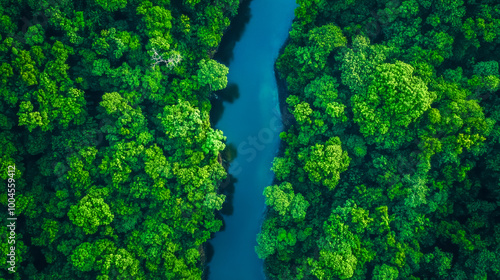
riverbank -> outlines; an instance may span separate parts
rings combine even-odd
[[[231,179],[224,184],[226,189],[220,188],[220,192],[230,192],[232,196],[226,198],[228,207],[222,209],[224,229],[216,233],[210,241],[214,253],[212,259],[208,264],[208,279],[221,280],[230,279],[247,280],[256,280],[265,279],[262,260],[255,254],[256,238],[261,226],[263,213],[265,209],[265,198],[262,194],[265,187],[273,183],[274,175],[271,170],[272,163],[280,144],[279,134],[281,131],[273,121],[279,122],[279,100],[278,87],[274,71],[275,61],[288,37],[289,31],[294,15],[296,4],[293,0],[278,0],[272,1],[254,0],[249,4],[248,22],[227,32],[225,41],[213,59],[226,63],[229,68],[228,81],[228,90],[219,94],[219,111],[212,114],[215,128],[222,130],[227,138],[227,151],[232,159],[228,169]],[[245,23],[247,18],[243,17]]]
[[[290,94],[287,87],[286,80],[280,76],[276,63],[278,59],[274,61],[274,72],[278,90],[278,96],[280,112],[282,117],[283,131],[286,132],[292,125],[296,123],[295,119],[292,113],[289,112],[288,107],[286,100]],[[279,53],[278,58],[284,53],[284,51],[290,40],[290,36],[289,34],[285,42],[281,47]],[[280,141],[279,149],[276,157],[281,157],[284,153],[284,147],[283,142]],[[275,179],[272,184],[276,183]],[[289,30],[291,32],[291,26]]]
[[[231,20],[230,24],[224,31],[222,39],[218,46],[210,53],[210,58],[215,59],[227,66],[232,54],[224,59],[216,58],[218,54],[223,53],[231,52],[234,47],[234,43],[225,44],[225,42],[229,33],[235,33],[234,30],[241,30],[244,25],[248,22],[249,18],[248,11],[251,0],[239,0],[238,12]],[[230,203],[232,194],[227,193],[233,180],[229,173],[230,163],[232,156],[226,150],[219,152],[218,159],[219,164],[223,167],[227,175],[227,177],[217,186],[216,193],[226,195],[226,198],[223,207]],[[209,276],[209,264],[213,255],[213,248],[210,242],[215,236],[215,233],[211,233],[209,241],[204,243],[200,247],[199,251],[200,255],[200,267],[202,268],[203,272],[201,279],[208,280]],[[214,122],[212,112],[219,110],[221,104],[215,104],[215,102],[222,103],[223,99],[213,93],[211,94],[210,101],[211,108],[210,111],[210,126],[215,129],[216,122],[220,116],[218,116]],[[221,210],[214,212],[217,219],[222,221],[223,225],[220,230],[221,232],[224,228],[224,221]],[[241,35],[241,32],[236,32],[238,39]]]
[[[289,34],[284,43],[281,47],[277,58],[274,62],[273,68],[277,86],[278,92],[278,96],[280,112],[282,117],[283,132],[286,132],[296,121],[292,113],[289,112],[288,107],[286,100],[290,94],[287,87],[286,79],[282,78],[280,75],[276,64],[279,57],[283,54],[286,47],[290,41],[290,36]],[[275,158],[284,156],[285,149],[285,145],[280,138],[279,148]],[[266,220],[269,212],[269,208],[270,207],[266,206],[263,217],[262,221]],[[273,180],[272,185],[279,184],[280,182],[274,176]],[[264,272],[266,279],[269,279],[266,269],[264,263]],[[262,223],[261,225],[260,231],[262,231]],[[292,28],[290,26],[289,32]]]

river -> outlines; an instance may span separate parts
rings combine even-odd
[[[224,132],[227,139],[226,157],[231,159],[229,171],[233,183],[221,185],[221,189],[227,196],[222,213],[224,224],[222,231],[218,232],[210,242],[209,249],[213,250],[209,259],[207,274],[209,280],[255,280],[264,279],[263,262],[255,254],[256,236],[260,229],[265,209],[265,200],[262,194],[265,187],[271,184],[274,178],[271,169],[272,161],[279,148],[279,134],[283,128],[279,110],[278,91],[274,71],[274,63],[281,47],[285,43],[293,18],[296,5],[294,0],[253,0],[243,2],[238,13],[224,37],[218,52],[214,58],[229,67],[228,87],[219,93],[219,99],[213,103],[211,118],[213,125]]]

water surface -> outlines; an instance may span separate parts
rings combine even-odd
[[[216,128],[222,130],[227,138],[228,147],[225,152],[232,159],[229,173],[232,178],[232,184],[222,185],[222,191],[229,195],[222,211],[225,226],[210,242],[213,249],[213,254],[208,265],[208,280],[255,280],[264,279],[262,260],[258,259],[254,249],[256,245],[256,236],[260,229],[265,208],[265,200],[262,194],[265,187],[273,182],[273,174],[270,170],[273,159],[279,147],[279,134],[282,130],[281,116],[279,112],[278,93],[273,66],[281,47],[285,41],[294,16],[295,0],[255,0],[243,3],[238,15],[225,35],[215,59],[229,67],[228,88],[220,93],[220,99],[213,104],[211,119]]]

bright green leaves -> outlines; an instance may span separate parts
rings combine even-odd
[[[494,92],[500,89],[500,82],[499,67],[498,62],[494,61],[486,61],[477,63],[473,68],[473,74],[472,78],[468,80],[468,84],[474,90],[479,93],[490,92]]]
[[[18,114],[19,118],[19,125],[23,125],[27,126],[28,130],[31,131],[35,128],[40,126],[41,127],[46,127],[48,124],[47,115],[45,114],[40,114],[40,112],[33,111],[33,106],[30,101],[25,101],[27,102],[22,101],[20,105],[20,109]],[[44,131],[46,130],[45,128]]]
[[[298,193],[297,193],[292,200],[290,207],[291,216],[297,221],[301,221],[305,219],[307,212],[307,210],[310,205],[310,203],[306,200],[302,194]]]
[[[334,189],[340,178],[340,174],[346,170],[350,163],[350,159],[347,154],[347,152],[342,150],[340,139],[337,137],[329,139],[325,144],[316,144],[303,152],[299,155],[299,159],[304,162],[304,169],[308,175],[308,178],[313,182],[322,184],[330,190]]]
[[[290,158],[279,157],[275,157],[273,161],[273,165],[271,169],[274,173],[277,179],[279,180],[283,180],[287,179],[294,167],[294,165]]]
[[[374,274],[373,279],[380,280],[393,280],[397,279],[399,274],[398,270],[394,267],[386,264],[381,264],[383,265],[376,265],[376,266],[373,273]]]
[[[223,65],[212,59],[208,60],[203,59],[198,63],[199,69],[197,72],[197,79],[200,85],[204,86],[208,85],[211,91],[216,91],[224,89],[227,85],[227,75],[229,70],[227,66]]]
[[[63,128],[67,128],[71,121],[72,122],[77,125],[83,124],[86,116],[84,108],[86,104],[84,97],[84,93],[81,89],[71,88],[67,92],[66,97],[61,98],[54,103],[53,107],[60,112],[60,116],[58,120]]]
[[[464,20],[462,27],[463,34],[467,40],[469,40],[475,47],[480,48],[480,40],[489,43],[494,42],[498,39],[499,33],[498,35],[499,20],[498,22],[499,13],[494,5],[482,4],[478,10],[476,16],[471,16]]]
[[[128,105],[126,99],[122,98],[120,94],[116,92],[111,92],[113,93],[107,93],[103,95],[103,100],[100,104],[106,111],[107,114],[110,115],[117,113],[121,111],[125,111],[128,109],[132,109]]]
[[[337,89],[338,85],[337,80],[329,75],[326,74],[318,78],[317,78],[307,85],[304,90],[305,96],[308,100],[313,102],[312,104],[316,107],[320,107],[324,108],[337,99],[338,93]]]
[[[113,221],[114,215],[110,211],[109,205],[105,203],[103,197],[95,197],[91,195],[87,195],[80,200],[77,205],[71,206],[68,216],[73,223],[79,227],[81,227],[86,234],[93,234],[97,232],[99,226],[104,225],[108,225]]]
[[[285,229],[281,228],[278,230],[277,241],[280,243],[285,243],[286,245],[293,246],[295,245],[297,240],[295,230],[292,230],[288,232]]]
[[[342,47],[347,44],[347,40],[342,33],[342,31],[339,27],[332,24],[328,24],[320,27],[316,27],[309,32],[309,39],[311,42],[311,46],[315,47],[319,50],[325,54],[329,53],[335,48]]]
[[[139,36],[134,34],[134,32],[121,31],[117,31],[116,28],[108,28],[110,29],[100,31],[100,35],[93,40],[92,44],[92,48],[96,53],[100,55],[104,55],[111,60],[120,59],[125,53],[129,52],[133,52],[137,51],[140,47]],[[133,59],[132,61],[127,61],[134,63]]]
[[[294,111],[293,109],[293,114],[298,123],[302,125],[307,125],[311,124],[312,121],[309,117],[313,112],[309,104],[305,102],[301,102],[295,106]]]
[[[428,90],[426,85],[418,78],[413,75],[413,67],[398,60],[395,64],[382,64],[378,66],[373,74],[373,79],[365,91],[351,97],[351,101],[353,105],[354,121],[359,124],[361,133],[366,136],[374,136],[369,138],[374,142],[383,143],[387,137],[398,137],[397,131],[403,129],[407,128],[409,124],[417,119],[427,110],[435,97]]]
[[[216,192],[217,186],[226,175],[218,157],[225,146],[223,133],[210,127],[208,98],[210,89],[219,90],[227,86],[228,68],[210,59],[229,23],[228,15],[235,13],[239,1],[225,0],[214,6],[195,0],[186,5],[177,1],[162,0],[156,1],[96,0],[83,5],[66,0],[55,3],[29,1],[0,8],[0,116],[1,167],[16,164],[16,188],[23,193],[16,198],[20,212],[26,219],[26,227],[18,229],[16,259],[27,268],[19,273],[18,279],[28,279],[30,274],[49,279],[201,279],[200,248],[223,224],[215,218],[215,212],[221,209],[225,197]],[[33,257],[21,240],[29,240],[41,249],[41,255]],[[153,47],[158,52],[160,64],[151,68]],[[32,261],[39,257],[47,261],[47,265],[35,268]],[[1,195],[1,201],[6,204],[7,195]],[[22,162],[30,163],[26,171]],[[16,133],[10,133],[17,126]]]
[[[266,198],[266,205],[271,206],[282,216],[286,214],[289,207],[295,195],[293,191],[292,185],[289,183],[283,183],[279,185],[270,186],[266,187],[263,194]]]
[[[430,122],[433,124],[439,123],[441,120],[441,115],[439,110],[435,108],[431,108],[428,112],[428,117]]]
[[[346,45],[347,41],[343,35],[340,28],[332,24],[328,24],[323,26],[314,28],[308,32],[306,36],[296,44],[291,44],[286,47],[283,55],[279,57],[276,64],[281,73],[287,76],[287,85],[289,89],[294,94],[302,92],[304,87],[317,76],[327,73],[331,70],[329,67],[329,55],[336,50],[340,50]]]
[[[86,242],[78,246],[73,252],[70,258],[72,265],[76,267],[79,271],[90,271],[93,269],[96,259],[99,255],[95,250],[93,244]]]
[[[361,235],[369,226],[373,220],[365,209],[360,208],[351,200],[347,200],[343,206],[337,206],[331,213],[327,221],[324,222],[323,227],[324,235],[317,242],[320,251],[318,260],[309,258],[309,263],[313,268],[311,273],[320,279],[336,279],[334,278],[346,279],[351,278],[354,274],[358,266],[362,266],[365,262],[373,260],[374,252],[370,252],[369,248],[364,248],[365,242],[361,239]]]
[[[54,127],[58,124],[63,128],[67,128],[70,124],[80,125],[85,121],[86,113],[84,109],[86,104],[83,91],[72,86],[67,72],[68,66],[65,61],[73,51],[70,47],[64,45],[60,42],[56,41],[50,50],[51,55],[55,58],[47,62],[43,72],[39,73],[35,66],[36,63],[32,60],[29,52],[22,51],[18,52],[18,57],[14,65],[21,74],[28,78],[27,85],[38,85],[30,94],[26,96],[22,102],[18,113],[20,125],[25,125],[31,131],[39,126],[44,131],[52,131]],[[43,53],[41,57],[35,56],[39,59],[44,59]],[[38,49],[33,47],[34,50]]]
[[[390,107],[391,112],[389,112],[390,116],[398,118],[396,126],[407,126],[429,108],[432,101],[431,96],[428,92],[426,87],[420,79],[412,76],[413,68],[409,65],[397,61],[396,64],[384,64],[377,68],[377,73],[373,82],[368,89],[368,100],[373,101],[371,100],[377,93],[380,100]],[[376,100],[373,102],[378,105]]]
[[[339,27],[332,24],[328,24],[320,27],[316,27],[309,32],[309,41],[308,43],[310,52],[313,57],[312,61],[314,61],[315,68],[323,69],[326,65],[328,55],[332,52],[334,48],[343,47],[347,44],[347,40],[342,33],[341,29]]]
[[[104,10],[110,12],[114,12],[120,9],[126,8],[125,7],[127,3],[127,0],[96,0],[97,4],[101,6]]]
[[[303,195],[299,193],[295,194],[291,184],[287,182],[284,182],[279,185],[275,185],[266,187],[263,194],[266,198],[265,203],[273,209],[280,215],[283,220],[289,220],[290,216],[292,217],[294,221],[302,221],[305,217],[307,213],[307,210],[310,204],[304,197]]]
[[[223,203],[225,199],[225,195],[218,195],[215,193],[208,193],[203,204],[206,207],[211,210],[221,210],[222,208]]]
[[[93,75],[97,76],[101,76],[104,74],[105,74],[110,71],[110,62],[106,59],[98,59],[93,62],[92,73]]]
[[[10,77],[12,77],[14,73],[13,72],[12,66],[10,64],[3,62],[0,66],[1,81],[3,86],[4,85],[7,84],[8,81]],[[9,96],[1,96],[6,99],[9,103],[14,104],[17,102],[17,99],[14,94],[9,94]],[[13,100],[11,99],[16,98]]]
[[[308,101],[312,101],[315,107],[323,109],[328,117],[325,119],[334,124],[338,124],[347,121],[347,118],[344,111],[345,111],[346,106],[338,101],[338,92],[337,90],[338,84],[336,79],[330,76],[325,74],[319,78],[317,78],[310,83],[305,87],[305,96]]]
[[[258,246],[254,247],[259,258],[266,258],[273,254],[277,253],[277,258],[281,261],[289,261],[293,252],[293,249],[296,244],[298,239],[297,232],[295,229],[288,230],[284,228],[275,226],[276,219],[269,219],[264,222],[261,233],[258,234],[257,238]]]
[[[223,11],[214,5],[207,5],[204,11],[204,16],[207,20],[206,25],[197,28],[197,36],[201,44],[209,48],[213,48],[217,46],[220,42],[222,38],[222,34],[229,25],[229,19],[223,15]]]
[[[227,146],[222,142],[226,140],[226,138],[220,130],[215,130],[211,128],[210,128],[207,134],[207,138],[205,143],[203,144],[202,148],[205,153],[211,153],[214,155],[218,155],[220,151],[225,150],[223,149]]]
[[[77,194],[79,196],[89,188],[93,181],[92,181],[91,174],[93,170],[89,170],[92,166],[91,164],[95,158],[98,150],[94,147],[88,147],[80,150],[80,155],[73,156],[68,159],[70,167],[70,169],[67,174],[66,177]],[[80,159],[81,154],[85,156],[84,160]],[[96,175],[95,173],[92,175]]]
[[[269,209],[258,240],[257,254],[265,260],[266,273],[273,279],[409,279],[427,277],[467,279],[495,277],[500,269],[494,250],[500,228],[491,220],[498,180],[498,138],[500,73],[498,65],[499,11],[492,1],[481,3],[460,0],[388,1],[340,1],[334,4],[321,0],[299,1],[289,43],[275,65],[289,88],[288,109],[295,119],[281,135],[284,147],[280,156],[273,161],[273,170],[278,181],[264,192]],[[334,160],[329,158],[325,141],[338,136],[342,141],[342,149],[332,151]],[[352,159],[336,183],[337,174],[344,150]],[[305,215],[300,212],[299,193],[310,204]],[[451,252],[442,244],[451,244],[457,248]],[[368,35],[375,44],[371,44],[362,34]],[[297,242],[293,243],[294,231],[297,235]]]
[[[74,54],[74,49],[68,45],[66,45],[59,41],[55,41],[53,45],[50,51],[50,52],[54,59],[55,64],[53,65],[49,64],[49,66],[51,66],[58,67],[53,69],[59,71],[54,71],[54,73],[50,72],[47,73],[49,74],[53,74],[57,73],[56,78],[62,78],[67,77],[67,71],[66,71],[69,67],[63,63],[68,59],[68,58],[70,54]]]
[[[369,39],[358,35],[357,37],[353,38],[352,49],[347,49],[343,56],[338,58],[343,64],[340,66],[342,83],[348,86],[353,93],[360,93],[366,90],[366,87],[370,82],[372,78],[371,75],[379,64],[383,63],[386,59],[387,48],[379,45],[371,45]]]
[[[150,38],[161,37],[169,38],[169,32],[172,27],[172,16],[170,11],[164,8],[159,6],[154,6],[150,1],[144,1],[137,9],[137,13],[143,16],[143,21],[146,26],[147,33]]]
[[[65,13],[64,8],[58,7],[50,7],[53,8],[51,16],[48,20],[58,29],[64,31],[64,40],[66,43],[68,42],[73,45],[81,45],[84,41],[84,37],[80,36],[85,26],[85,22],[84,17],[82,11],[73,11],[73,13]],[[80,35],[78,33],[80,30]],[[72,8],[68,8],[72,10]]]
[[[145,152],[145,171],[147,175],[149,175],[152,179],[156,179],[159,177],[168,177],[170,172],[169,164],[161,149],[156,145],[152,147],[148,148]]]
[[[273,225],[274,220],[270,219],[264,220],[262,228],[260,233],[258,233],[257,238],[258,246],[255,247],[255,250],[259,258],[264,259],[270,256],[275,253],[276,249],[276,241],[274,236],[276,233],[276,229],[274,223]]]
[[[200,137],[201,131],[203,124],[199,109],[191,106],[189,102],[185,101],[180,101],[179,104],[164,107],[163,112],[158,117],[167,136],[172,139],[178,138],[180,140],[187,141],[186,144],[192,144],[196,139]]]
[[[134,140],[141,145],[145,145],[152,141],[152,136],[147,127],[147,122],[140,107],[134,108],[130,105],[128,100],[116,92],[103,94],[103,100],[100,104],[102,110],[106,112],[102,114],[99,117],[104,120],[105,124],[102,128],[102,131],[108,133],[105,137],[113,143],[120,140],[120,138]],[[128,93],[124,93],[125,96]]]
[[[109,279],[109,275],[117,274],[120,276],[116,279],[125,279],[140,278],[144,277],[139,271],[139,261],[135,259],[134,255],[122,248],[116,248],[115,244],[111,241],[106,239],[100,239],[92,243],[86,242],[79,245],[72,253],[69,259],[72,265],[77,269],[84,272],[94,271],[101,275],[95,279]]]
[[[28,86],[30,86],[38,84],[37,77],[39,73],[38,69],[35,67],[35,63],[32,58],[29,52],[24,50],[17,50],[13,46],[12,51],[15,55],[15,59],[12,63],[15,69],[20,75],[22,81]]]
[[[442,134],[446,135],[442,140],[443,146],[443,150],[450,155],[457,154],[461,154],[464,147],[468,149],[475,147],[479,148],[481,143],[483,142],[490,133],[494,123],[491,119],[485,118],[482,109],[476,100],[462,100],[453,101],[444,103],[438,108],[441,116],[440,121],[436,126]]]
[[[200,256],[200,252],[197,250],[193,248],[189,249],[188,249],[186,253],[186,260],[188,263],[195,264],[198,260]]]
[[[356,268],[357,260],[353,254],[351,248],[341,253],[334,252],[330,252],[325,250],[321,250],[319,254],[320,254],[319,261],[315,262],[309,261],[313,268],[311,272],[317,277],[321,280],[334,279],[338,277],[340,279],[347,279],[352,277]]]
[[[140,157],[144,150],[144,146],[140,145],[133,141],[128,142],[120,141],[109,147],[103,152],[103,158],[99,167],[101,174],[107,175],[107,180],[109,183],[120,191],[128,193],[128,190],[119,188],[120,183],[129,182],[130,178],[129,176],[133,170],[139,171],[142,168],[139,161]]]
[[[171,149],[175,147],[193,147],[193,144],[205,153],[211,156],[218,156],[219,152],[226,148],[223,142],[225,139],[221,131],[208,128],[208,120],[206,116],[202,118],[199,109],[191,106],[189,102],[185,101],[180,101],[175,105],[165,106],[162,113],[157,116],[168,139],[160,141],[167,149]],[[197,165],[198,163],[192,162]]]

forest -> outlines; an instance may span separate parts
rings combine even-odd
[[[500,53],[500,4],[493,0],[369,0],[354,1],[299,0],[288,44],[275,64],[288,89],[285,114],[291,120],[287,130],[281,133],[282,151],[272,162],[276,180],[263,191],[269,211],[258,237],[257,253],[265,262],[265,269],[269,279],[456,279],[500,279],[500,127],[499,67]]]
[[[500,3],[496,0],[298,0],[288,40],[274,66],[287,90],[281,95],[284,130],[280,135],[281,147],[272,164],[275,180],[262,191],[267,208],[254,251],[263,260],[266,275],[271,280],[392,279],[454,279],[459,280],[500,279]],[[220,214],[226,199],[219,188],[227,182],[226,137],[210,123],[211,103],[228,84],[229,68],[214,59],[223,36],[238,12],[241,0],[0,0],[0,171],[4,191],[0,192],[0,218],[5,225],[0,228],[0,280],[32,280],[206,279],[207,242],[224,226]],[[9,259],[15,253],[15,270]]]
[[[187,1],[153,0],[98,0],[80,1],[58,0],[2,0],[0,4],[0,163],[2,182],[15,182],[16,243],[8,244],[9,227],[0,226],[0,279],[72,280],[83,279],[101,280],[122,279],[201,279],[205,260],[204,244],[223,224],[215,215],[225,199],[218,192],[218,186],[226,176],[226,171],[220,163],[219,152],[225,148],[223,133],[210,127],[209,114],[213,92],[226,87],[228,68],[211,58],[240,3],[236,0]],[[7,202],[14,197],[2,190],[0,220],[7,221]],[[15,250],[15,272],[8,269],[7,256],[14,244]],[[15,166],[15,173],[7,173],[8,166]]]

